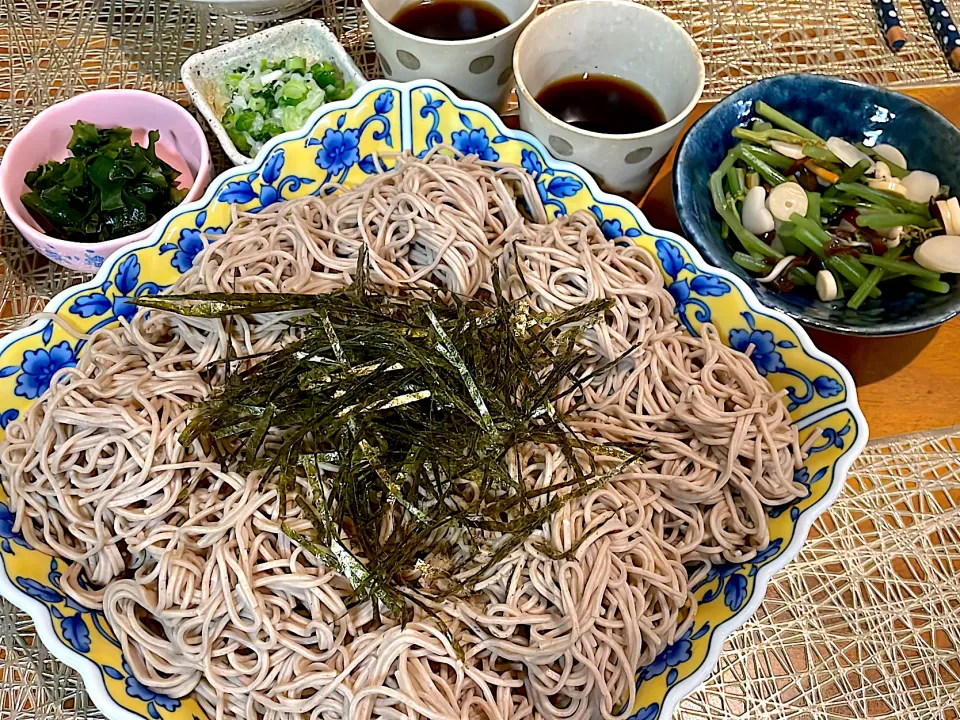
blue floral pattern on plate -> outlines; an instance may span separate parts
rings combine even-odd
[[[711,322],[712,314],[709,305],[700,297],[718,297],[731,293],[731,287],[728,282],[715,275],[699,272],[694,265],[686,261],[675,243],[665,239],[658,239],[655,243],[656,252],[664,273],[669,277],[667,288],[675,300],[677,317],[691,334],[698,334],[687,314],[693,309],[695,319],[699,324]],[[692,274],[692,277],[680,278],[683,273]]]
[[[155,294],[164,288],[151,281],[140,283],[141,266],[136,255],[130,254],[120,264],[112,280],[106,280],[95,291],[77,296],[68,309],[69,313],[84,318],[97,317],[101,318],[88,332],[94,332],[121,319],[129,320],[136,313],[136,306],[129,301],[144,294]],[[48,348],[43,347],[25,352],[19,365],[10,365],[0,368],[0,379],[16,375],[15,395],[29,399],[35,399],[48,389],[53,377],[58,371],[75,366],[80,351],[87,341],[80,338],[73,346],[68,340],[63,340]],[[19,416],[19,411],[9,408],[0,413],[0,427],[4,428]],[[54,326],[53,321],[48,321],[40,334],[45,344],[50,342]],[[112,286],[115,290],[108,295]]]
[[[64,639],[68,645],[78,652],[85,653],[90,650],[90,629],[87,623],[87,617],[102,636],[113,638],[111,633],[106,630],[102,614],[79,605],[62,590],[60,584],[61,573],[57,559],[51,559],[49,571],[47,577],[48,585],[31,578],[17,577],[13,580],[27,595],[48,605],[49,612],[58,623]]]
[[[30,548],[22,533],[14,531],[15,517],[6,504],[0,502],[0,549],[7,553],[13,553],[12,542],[24,548]]]
[[[7,377],[19,371],[20,373],[16,381],[15,394],[28,399],[35,399],[48,389],[54,375],[64,368],[74,367],[77,362],[76,350],[66,341],[62,341],[49,349],[42,348],[26,351],[20,366],[8,366],[0,369],[0,377]],[[19,415],[9,415],[7,410],[0,419],[4,427]]]
[[[262,172],[251,172],[246,179],[230,181],[218,195],[218,200],[228,203],[244,205],[256,200],[260,204],[243,209],[247,212],[256,213],[278,201],[289,199],[285,193],[294,193],[303,185],[314,184],[314,179],[293,174],[281,176],[285,160],[285,154],[283,148],[278,148],[268,158],[263,167]],[[259,180],[258,189],[254,189],[254,183]]]
[[[309,147],[319,145],[315,161],[318,167],[326,171],[326,176],[320,183],[321,187],[331,182],[344,183],[351,169],[357,164],[366,175],[378,172],[373,154],[369,154],[361,158],[359,149],[361,139],[365,131],[371,126],[375,128],[372,137],[376,140],[383,140],[389,148],[394,148],[394,142],[391,121],[387,115],[394,108],[394,94],[389,91],[382,91],[374,102],[374,113],[363,120],[357,128],[344,128],[347,116],[345,112],[336,119],[336,128],[327,128],[321,140],[314,137],[309,138],[305,144]]]
[[[765,376],[776,373],[787,375],[799,381],[800,385],[787,387],[788,410],[792,412],[803,404],[808,403],[817,395],[825,399],[833,398],[841,394],[843,388],[837,380],[825,375],[816,377],[812,382],[805,374],[786,366],[779,351],[797,347],[793,342],[786,340],[774,342],[773,332],[757,329],[753,313],[744,311],[741,315],[747,323],[747,328],[732,329],[729,334],[729,345],[743,353],[750,352],[750,357],[760,375]]]
[[[754,577],[759,569],[768,561],[779,554],[782,544],[782,539],[778,538],[771,541],[766,548],[757,552],[753,559],[745,563],[717,563],[711,567],[706,578],[700,581],[693,589],[699,590],[716,582],[716,587],[707,591],[701,599],[701,603],[707,603],[711,601],[722,593],[725,605],[731,610],[737,611],[745,604],[748,594],[748,578]]]
[[[581,180],[568,174],[559,173],[545,161],[536,149],[522,149],[521,154],[521,166],[534,178],[539,196],[546,209],[553,209],[553,216],[567,215],[567,208],[563,199],[575,196],[584,186]],[[475,127],[474,123],[465,112],[458,112],[458,118],[462,127],[451,131],[448,144],[465,155],[476,155],[480,160],[493,162],[501,158],[495,146],[507,142],[510,138],[500,133],[489,136],[486,127]],[[445,144],[444,136],[439,130],[441,119],[439,110],[447,101],[442,98],[436,98],[429,92],[424,91],[422,95],[425,103],[420,109],[420,117],[431,119],[431,125],[426,135],[424,148],[420,153],[421,158],[438,145]]]
[[[125,659],[122,663],[122,671],[108,665],[103,667],[104,673],[115,680],[123,680],[126,693],[131,697],[146,701],[148,715],[155,720],[159,720],[161,715],[157,708],[159,707],[171,712],[180,707],[181,701],[163,694],[155,692],[138,681],[134,676]]]
[[[31,578],[16,577],[15,583],[29,596],[47,605],[51,615],[59,623],[60,631],[66,643],[80,654],[91,651],[91,628],[118,649],[122,646],[106,625],[105,618],[101,612],[82,607],[61,589],[59,563],[52,558],[46,584]],[[122,663],[123,673],[110,665],[103,666],[102,671],[109,677],[116,680],[124,680],[125,689],[128,695],[147,702],[147,711],[150,717],[157,720],[161,717],[157,706],[173,712],[181,705],[181,701],[153,691],[136,680],[125,659]],[[0,536],[4,531],[4,514],[11,515],[5,505],[0,504]],[[21,537],[16,542],[27,548]]]
[[[637,686],[668,671],[666,680],[668,685],[672,685],[676,681],[678,674],[677,667],[691,658],[694,641],[704,636],[710,630],[710,622],[705,622],[698,627],[696,624],[691,625],[683,635],[671,644],[665,647],[655,659],[638,673]]]
[[[224,232],[224,228],[215,226],[205,227],[207,216],[206,211],[198,213],[194,221],[195,227],[182,229],[176,242],[168,242],[160,245],[159,252],[162,256],[172,251],[171,265],[181,273],[185,273],[191,268],[196,257],[208,243],[213,241]],[[281,167],[283,160],[282,150],[278,155]],[[206,235],[206,242],[203,240]]]

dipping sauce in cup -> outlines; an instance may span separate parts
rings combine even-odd
[[[381,69],[387,78],[399,81],[436,78],[464,97],[484,102],[497,110],[501,109],[512,88],[514,47],[522,31],[534,17],[538,0],[439,0],[425,4],[417,0],[362,0],[377,48]]]
[[[637,197],[647,189],[702,93],[704,82],[704,61],[691,37],[673,20],[642,5],[620,0],[580,0],[556,6],[533,20],[516,43],[514,58],[521,127],[541,140],[556,157],[576,163],[589,170],[605,189]]]
[[[404,6],[390,21],[394,26],[411,34],[430,39],[451,41],[475,39],[489,35],[504,29],[510,25],[510,20],[495,6],[481,0],[438,0],[429,2],[416,3]]]
[[[627,134],[654,129],[666,122],[665,114],[655,99],[641,87],[627,80],[598,73],[585,73],[553,81],[544,87],[536,96],[537,103],[552,115],[566,123],[581,129],[604,134]]]

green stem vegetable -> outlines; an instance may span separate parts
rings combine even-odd
[[[874,204],[891,207],[907,213],[918,214],[929,220],[930,216],[929,207],[925,204],[912,201],[896,193],[881,190],[858,183],[841,182],[835,186],[839,193],[853,196]]]
[[[733,255],[734,262],[750,272],[757,274],[766,274],[771,267],[761,259],[741,251],[736,251]]]
[[[734,148],[733,151],[737,157],[748,165],[757,172],[768,182],[773,185],[778,185],[786,182],[786,177],[777,170],[769,165],[764,161],[748,146],[741,143]]]
[[[732,166],[727,171],[726,176],[728,187],[732,196],[737,199],[741,199],[745,193],[745,189],[742,181],[743,169]]]
[[[941,280],[932,280],[916,277],[912,277],[910,280],[911,285],[927,291],[939,294],[945,294],[950,292],[951,286],[947,283]]]
[[[758,115],[774,124],[792,132],[804,138],[822,143],[825,143],[824,139],[817,135],[809,129],[780,112],[763,101],[756,102],[756,111]]]
[[[940,281],[940,274],[926,269],[914,263],[903,261],[889,260],[885,257],[865,254],[861,258],[861,262],[865,264],[891,271],[899,271],[904,274],[911,275],[924,279],[932,281]]]
[[[907,213],[877,212],[860,213],[856,219],[856,224],[860,227],[875,229],[886,229],[901,226],[915,226],[927,229],[937,229],[941,227],[938,221],[929,219],[917,214]]]
[[[793,165],[794,161],[764,146],[750,145],[749,148],[756,156],[771,166],[779,170],[787,170]]]
[[[806,191],[808,202],[808,207],[806,217],[819,226],[821,223],[821,196],[818,192]]]
[[[796,233],[796,238],[813,251],[823,262],[826,267],[837,272],[858,288],[867,279],[868,273],[867,269],[856,259],[848,256],[835,256],[827,257],[825,245],[831,239],[829,234],[806,218],[794,212],[790,219],[797,226]],[[870,291],[870,297],[879,296],[879,291],[875,288]]]
[[[881,267],[876,267],[871,270],[863,284],[859,287],[847,303],[847,306],[854,310],[858,309],[867,298],[871,290],[873,290],[882,279],[885,271]],[[898,247],[887,250],[883,257],[895,261],[903,252],[903,247]]]

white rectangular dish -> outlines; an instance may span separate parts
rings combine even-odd
[[[230,100],[224,88],[224,76],[238,67],[265,59],[273,61],[295,56],[305,57],[308,64],[326,60],[339,68],[346,82],[352,82],[358,87],[367,81],[336,37],[322,21],[310,19],[301,19],[286,23],[193,55],[184,62],[181,68],[181,77],[192,100],[213,130],[226,154],[236,166],[248,162],[252,159],[240,151],[229,137],[220,120]]]

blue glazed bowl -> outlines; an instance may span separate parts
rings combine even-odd
[[[736,274],[749,283],[764,304],[783,311],[806,326],[837,333],[864,336],[881,336],[905,334],[932,328],[960,314],[960,284],[954,276],[952,292],[942,295],[927,293],[904,285],[887,287],[880,298],[866,302],[857,313],[847,309],[842,301],[821,302],[814,293],[779,293],[755,280],[732,260],[732,251],[720,237],[720,222],[713,209],[708,186],[709,176],[735,143],[731,130],[755,117],[754,104],[761,99],[824,137],[837,136],[856,142],[893,144],[904,153],[910,169],[923,169],[934,173],[956,193],[960,190],[960,130],[940,114],[916,100],[893,91],[828,76],[793,74],[757,81],[726,97],[697,121],[683,139],[678,152],[673,179],[673,190],[678,218],[687,238],[699,249],[708,262]]]

